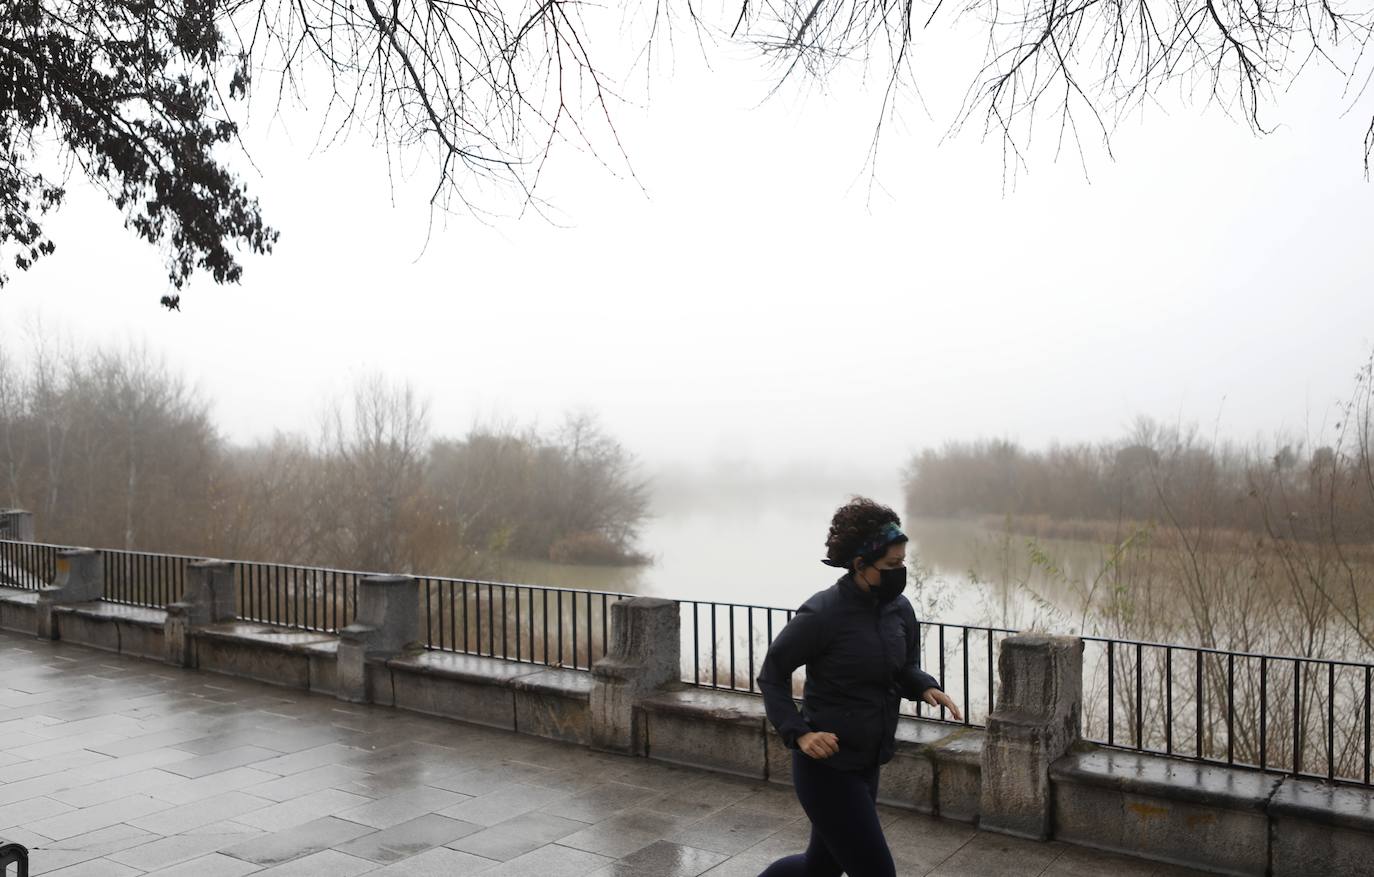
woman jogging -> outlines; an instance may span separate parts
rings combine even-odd
[[[895,877],[895,866],[876,813],[879,766],[892,759],[899,704],[903,697],[948,709],[956,720],[963,718],[956,704],[918,664],[916,616],[903,592],[906,582],[906,537],[899,528],[900,518],[888,507],[857,497],[834,513],[828,535],[826,564],[848,570],[834,585],[809,598],[770,646],[758,679],[770,721],[792,753],[794,791],[813,827],[807,852],[778,860],[761,874],[767,877]],[[794,670],[805,664],[806,678],[801,711],[794,704],[791,681]]]

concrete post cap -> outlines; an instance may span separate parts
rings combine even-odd
[[[627,606],[647,609],[671,607],[678,605],[673,600],[655,597],[643,596],[636,596],[616,602],[622,603]]]
[[[1029,658],[1038,653],[1047,656],[1080,653],[1084,644],[1080,637],[1042,633],[1019,633],[1008,636],[1001,641],[1001,649],[1004,654],[1019,654]]]
[[[386,574],[382,575],[370,575],[363,577],[360,581],[361,583],[376,586],[395,586],[408,584],[415,581],[415,577],[407,575],[399,575]]]
[[[1072,646],[1081,640],[1078,636],[1052,634],[1043,632],[1029,631],[1031,632],[1021,632],[1007,636],[1002,640],[1002,644],[1023,647],[1050,646]]]

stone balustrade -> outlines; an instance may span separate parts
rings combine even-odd
[[[682,684],[678,606],[672,601],[639,597],[611,605],[611,647],[590,672],[424,649],[420,626],[418,582],[409,576],[376,576],[360,580],[356,621],[336,635],[280,629],[237,619],[234,564],[216,560],[190,564],[184,597],[165,611],[102,602],[104,569],[100,552],[80,548],[60,553],[56,582],[36,594],[0,588],[0,627],[164,661],[175,666],[248,677],[356,702],[369,702],[590,746],[596,749],[790,783],[790,755],[769,726],[758,697]],[[882,803],[978,825],[982,829],[1038,839],[1048,838],[1224,873],[1249,875],[1374,874],[1374,794],[1370,790],[1097,747],[1081,741],[1083,642],[1075,638],[1022,633],[1003,640],[998,665],[998,697],[986,729],[906,718],[900,722],[896,755],[882,772]],[[11,518],[31,527],[31,516]]]

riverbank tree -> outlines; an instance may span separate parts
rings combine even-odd
[[[904,472],[907,514],[931,517],[980,517],[1011,522],[1014,528],[1045,537],[1095,538],[1117,534],[1122,523],[1160,523],[1187,530],[1205,527],[1237,534],[1265,534],[1281,520],[1284,533],[1310,541],[1328,537],[1344,542],[1374,543],[1374,491],[1358,489],[1368,480],[1370,447],[1355,419],[1368,416],[1366,401],[1358,411],[1353,408],[1330,441],[1314,445],[1297,439],[1251,444],[1206,439],[1194,428],[1166,425],[1146,417],[1139,418],[1127,434],[1100,442],[1058,443],[1035,450],[1008,439],[957,441],[913,455]],[[1367,393],[1367,368],[1359,380],[1360,393]]]
[[[1202,440],[1194,430],[1169,428],[1144,419],[1119,440],[1030,451],[1008,441],[962,443],[920,453],[907,471],[908,511],[912,515],[974,514],[995,527],[992,561],[971,574],[985,589],[985,620],[996,624],[1263,654],[1368,662],[1374,651],[1374,365],[1366,362],[1320,443],[1281,440],[1247,445]],[[1303,681],[1302,739],[1332,697],[1346,705],[1364,703],[1363,678],[1338,672],[1330,691],[1321,679]],[[1259,715],[1258,662],[1245,658],[1237,711],[1248,721]],[[1219,699],[1231,688],[1225,660],[1187,668]],[[1118,708],[1127,717],[1142,703],[1159,729],[1166,701],[1160,688],[1133,702],[1129,685]],[[1159,681],[1169,672],[1165,650],[1150,650],[1145,678]],[[1252,721],[1237,738],[1238,757],[1254,758],[1259,746]],[[1337,763],[1356,764],[1358,740],[1341,736]],[[1132,671],[1130,653],[1118,653],[1117,679]],[[1214,726],[1203,730],[1208,747],[1225,744]],[[1292,724],[1273,723],[1270,729],[1287,733],[1292,746]]]
[[[1366,762],[1363,725],[1343,719],[1369,709],[1366,667],[1374,653],[1374,360],[1358,371],[1352,390],[1318,443],[1282,440],[1245,445],[1203,440],[1196,432],[1142,420],[1117,440],[1030,450],[1009,441],[966,442],[920,453],[906,473],[910,514],[973,514],[985,520],[974,541],[980,555],[968,573],[982,602],[982,622],[1010,628],[1044,630],[1117,640],[1114,648],[1096,638],[1085,641],[1083,727],[1097,739],[1132,739],[1137,746],[1245,764],[1322,764],[1334,777],[1358,780]]]
[[[62,543],[334,566],[359,570],[481,575],[502,555],[569,562],[636,563],[644,560],[637,547],[639,528],[648,514],[648,488],[633,456],[588,414],[573,415],[551,432],[512,426],[476,426],[461,438],[433,434],[426,401],[411,388],[371,376],[359,379],[349,395],[326,408],[317,435],[283,434],[247,446],[226,441],[214,421],[210,404],[178,374],[142,347],[74,351],[42,342],[20,362],[0,351],[0,503],[36,511],[43,540]]]

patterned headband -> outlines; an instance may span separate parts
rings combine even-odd
[[[863,558],[866,563],[881,556],[889,546],[895,543],[908,541],[908,538],[895,523],[888,523],[881,528],[876,535],[867,541],[855,552],[854,556]],[[848,568],[848,563],[825,559],[821,561],[828,565],[840,568]]]

